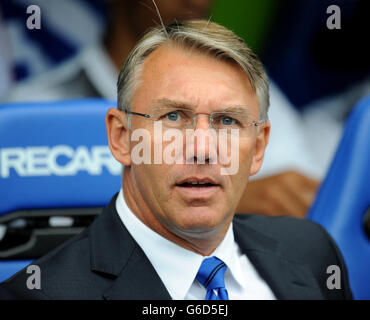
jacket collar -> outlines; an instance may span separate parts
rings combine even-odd
[[[235,239],[239,246],[242,252],[246,254],[260,275],[267,283],[271,288],[277,299],[299,300],[324,299],[322,293],[312,272],[307,266],[295,261],[285,258],[281,252],[281,243],[252,228],[245,217],[242,219],[235,218],[233,223],[234,227],[234,233]]]
[[[103,275],[114,280],[111,286],[103,292],[103,298],[108,299],[133,300],[152,300],[172,299],[147,257],[132,237],[124,226],[118,215],[115,205],[117,195],[115,195],[102,213],[91,226],[90,237],[90,246],[91,258],[90,263],[92,271]]]
[[[142,250],[136,243],[123,224],[118,215],[115,205],[117,195],[115,195],[102,213],[91,226],[90,234],[91,270],[114,280],[109,288],[103,292],[103,297],[107,299],[138,300],[166,300],[171,299],[170,295],[150,262]],[[278,299],[314,299],[323,298],[320,290],[310,269],[303,265],[287,259],[281,255],[280,248],[281,244],[276,240],[269,237],[249,226],[247,219],[234,219],[234,236],[243,253],[245,253],[261,276],[268,284]]]

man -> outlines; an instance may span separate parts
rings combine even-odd
[[[1,285],[13,296],[28,299],[287,299],[351,299],[351,295],[345,264],[334,242],[322,228],[312,222],[286,217],[276,218],[250,215],[234,216],[250,175],[255,174],[261,166],[270,131],[270,124],[267,117],[268,101],[268,84],[266,75],[258,58],[235,34],[218,24],[201,20],[193,20],[156,28],[146,34],[129,55],[120,73],[118,81],[118,109],[109,109],[106,122],[109,145],[114,157],[125,166],[122,182],[122,189],[89,228],[76,237],[34,263],[41,270],[40,289],[27,290],[27,272],[23,270]],[[341,271],[341,289],[328,290],[326,269],[331,265],[337,265]]]
[[[115,83],[123,61],[148,28],[160,23],[159,17],[152,0],[112,0],[106,1],[109,17],[104,32],[105,36],[102,41],[89,46],[78,55],[50,71],[32,79],[10,91],[4,99],[8,101],[42,101],[60,100],[93,97],[100,97],[111,100],[116,100]],[[318,181],[312,178],[319,166],[312,160],[311,152],[307,146],[303,127],[298,114],[276,85],[270,81],[270,92],[272,111],[269,116],[272,120],[276,119],[274,126],[274,133],[261,170],[250,182],[241,199],[237,211],[241,213],[258,213],[266,215],[286,215],[300,217],[304,217],[311,205],[318,187]],[[164,24],[182,20],[203,18],[207,16],[213,2],[212,0],[155,0]]]

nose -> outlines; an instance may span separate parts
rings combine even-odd
[[[217,159],[217,135],[210,128],[209,114],[197,114],[195,126],[194,130],[191,135],[191,142],[187,141],[187,159],[194,163],[200,164],[211,163],[209,164],[216,163]]]
[[[210,127],[210,115],[208,114],[207,114],[200,113],[196,114],[195,118],[194,122],[195,121],[194,129],[197,130],[197,129],[208,130]]]

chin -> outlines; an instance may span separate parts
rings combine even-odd
[[[179,229],[185,232],[205,232],[215,230],[222,225],[226,214],[219,213],[221,212],[212,208],[206,207],[187,207],[182,210],[176,217],[176,224]]]

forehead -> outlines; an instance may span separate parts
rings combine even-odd
[[[254,90],[251,85],[249,79],[240,67],[235,64],[223,61],[197,50],[184,49],[170,45],[166,45],[158,48],[152,53],[148,57],[144,62],[139,86],[134,95],[133,100],[133,107],[137,110],[144,112],[148,112],[155,102],[161,99],[166,99],[186,102],[187,104],[195,106],[197,112],[204,112],[217,111],[217,109],[243,105],[248,106],[252,113],[258,114],[258,100]]]

